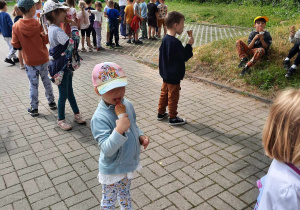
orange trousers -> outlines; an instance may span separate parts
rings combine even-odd
[[[163,114],[166,112],[166,108],[168,105],[169,112],[169,116],[170,118],[174,118],[176,117],[178,113],[177,110],[180,93],[180,84],[172,85],[174,84],[169,84],[165,82],[164,81],[161,90],[161,92],[159,101],[158,112],[159,114]]]
[[[248,63],[247,64],[248,67],[252,67],[265,53],[265,52],[264,48],[259,48],[249,49],[248,47],[243,41],[239,40],[236,43],[236,48],[238,52],[239,56],[241,59],[247,57],[252,57]]]

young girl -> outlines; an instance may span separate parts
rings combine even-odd
[[[15,23],[21,18],[23,18],[23,14],[22,13],[18,7],[19,6],[15,5],[14,8],[13,14],[11,14],[15,17],[14,19],[14,23]],[[19,60],[20,64],[20,69],[24,70],[25,69],[25,65],[24,64],[22,55],[21,50],[19,50],[18,55]]]
[[[73,127],[65,121],[65,104],[67,99],[68,99],[74,114],[74,120],[80,124],[85,124],[86,122],[80,113],[77,104],[73,91],[72,84],[73,71],[78,68],[79,68],[81,59],[77,51],[79,43],[79,37],[77,25],[74,21],[68,20],[71,27],[72,34],[72,38],[69,38],[67,34],[60,28],[60,24],[65,22],[67,14],[66,11],[69,7],[64,6],[60,3],[56,3],[52,0],[48,0],[44,6],[44,13],[46,18],[50,25],[48,30],[48,34],[50,46],[49,54],[54,58],[49,64],[49,72],[53,82],[58,85],[59,92],[58,109],[58,120],[57,122],[59,127],[64,130],[69,130]]]
[[[86,35],[86,39],[88,47],[89,47],[89,51],[92,52],[93,50],[93,49],[90,43],[90,35],[91,31],[89,27],[90,26],[89,15],[89,14],[86,10],[85,12],[86,4],[84,1],[80,1],[79,3],[79,7],[81,11],[77,13],[76,18],[77,16],[78,22],[78,24],[80,28],[81,32],[81,41],[82,47],[81,51],[84,52],[86,52],[87,51],[84,46],[85,35]]]
[[[72,20],[76,22],[77,22],[76,13],[76,8],[75,10],[76,5],[75,0],[67,0],[66,2],[70,8],[68,12],[66,13],[69,15],[70,15]]]
[[[257,182],[260,192],[255,209],[264,210],[270,209],[283,210],[293,210],[300,209],[300,130],[300,89],[291,89],[283,92],[277,97],[271,107],[269,115],[264,128],[262,141],[266,155],[273,159],[272,163],[268,171],[267,175]]]
[[[61,27],[64,31],[70,38],[72,37],[70,24],[66,21],[67,22],[61,23]],[[71,8],[67,10],[67,16],[66,18],[70,20],[72,19],[72,17],[69,13],[69,12]],[[61,4],[65,5],[63,6],[67,6],[69,5],[65,2]]]
[[[104,50],[105,50],[101,45],[101,37],[102,21],[102,3],[100,1],[96,1],[95,4],[95,9],[97,10],[88,10],[95,15],[95,18],[93,26],[96,32],[97,38],[97,51]]]

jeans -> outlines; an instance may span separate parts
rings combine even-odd
[[[4,39],[7,43],[9,48],[9,54],[7,56],[8,59],[15,58],[17,58],[16,54],[15,56],[16,50],[14,50],[12,45],[11,43],[12,37],[4,37]]]
[[[110,35],[109,40],[109,44],[112,45],[113,36],[115,37],[115,41],[116,45],[119,45],[119,24],[117,20],[114,21],[110,23],[109,22]]]
[[[31,66],[25,65],[26,73],[28,77],[30,86],[30,95],[29,93],[30,98],[30,102],[32,109],[38,109],[39,99],[38,101],[38,97],[39,76],[40,76],[44,86],[45,90],[45,94],[48,101],[48,103],[50,103],[54,102],[54,97],[52,85],[50,80],[48,76],[48,62],[46,63],[41,65],[35,66]]]
[[[68,70],[64,72],[64,75],[62,81],[60,85],[58,85],[59,92],[58,107],[58,116],[59,120],[64,120],[65,118],[65,105],[67,98],[69,102],[74,114],[78,114],[79,112],[79,111],[75,97],[73,91],[72,85],[72,81],[73,73],[70,71]]]

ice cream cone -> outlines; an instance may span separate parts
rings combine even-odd
[[[125,114],[126,114],[126,106],[124,105],[125,104],[119,103],[115,106],[115,112],[119,119]]]

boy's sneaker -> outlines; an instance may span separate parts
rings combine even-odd
[[[157,38],[156,37],[152,37],[152,40],[157,40]]]
[[[123,47],[121,45],[117,44],[115,47],[115,49],[121,49]]]
[[[57,109],[57,106],[55,102],[51,102],[50,104],[49,102],[49,106],[51,110],[53,110]]]
[[[296,69],[292,68],[289,68],[287,74],[285,76],[286,78],[290,78],[296,73]]]
[[[247,72],[250,76],[251,72],[250,67],[246,66],[246,68],[245,66],[240,74],[240,76],[244,76]]]
[[[239,65],[238,64],[238,68],[241,68],[245,66],[248,61],[249,60],[245,57],[246,58],[242,58]]]
[[[173,126],[186,124],[188,122],[186,120],[179,117],[178,117],[171,119],[170,117],[169,121],[169,125]]]
[[[167,112],[163,114],[159,114],[158,112],[157,119],[159,121],[160,121],[168,117],[169,116]]]
[[[6,58],[5,58],[4,62],[14,65],[15,65],[15,62],[13,60]]]
[[[143,37],[138,38],[142,40],[146,38]]]
[[[109,45],[110,50],[111,49],[114,49],[114,45]]]
[[[13,58],[13,60],[16,64],[17,63],[19,62],[19,58]]]
[[[126,42],[128,43],[132,43],[130,39]]]
[[[88,51],[84,48],[81,48],[81,52],[86,52]]]
[[[80,113],[79,114],[75,114],[74,117],[74,121],[80,124],[86,124],[86,121]]]
[[[135,43],[136,45],[143,44],[143,42],[139,40],[135,41]]]
[[[91,47],[89,47],[89,52],[93,52],[93,48]]]
[[[58,120],[57,122],[57,126],[61,128],[61,129],[66,131],[72,129],[72,126],[68,123],[67,123],[65,119],[63,120]]]
[[[33,117],[35,117],[39,115],[38,110],[39,109],[32,109],[32,107],[30,108],[28,108],[28,113]]]
[[[290,66],[290,60],[284,60],[283,63],[284,68],[287,72],[289,70]]]
[[[108,41],[107,43],[106,41],[106,46],[110,46]]]

